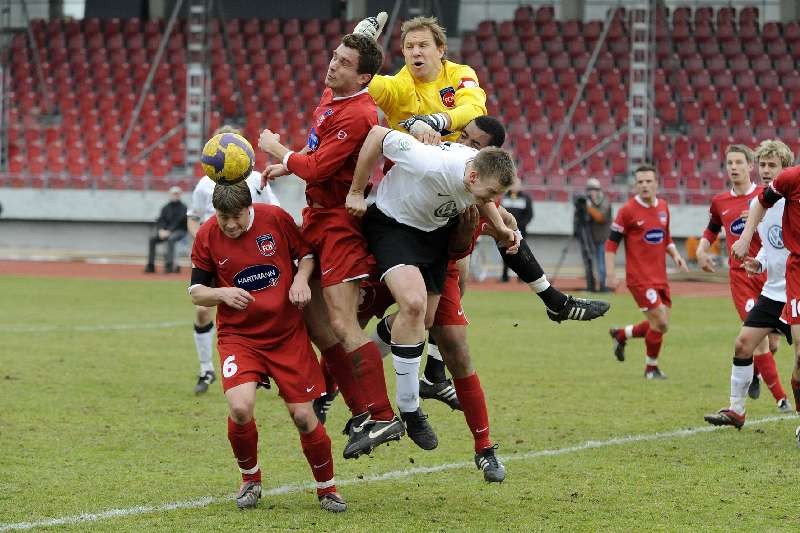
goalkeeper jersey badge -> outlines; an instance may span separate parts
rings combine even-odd
[[[442,102],[446,107],[451,108],[455,107],[455,91],[453,87],[447,87],[440,90],[440,95]]]

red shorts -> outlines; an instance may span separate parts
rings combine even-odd
[[[248,339],[232,336],[223,337],[217,344],[222,372],[222,383],[224,392],[241,384],[253,382],[264,382],[266,377],[271,377],[275,382],[282,398],[288,403],[303,403],[311,401],[325,393],[325,384],[317,358],[311,346],[305,327],[301,325],[290,339],[273,346],[265,345],[259,346]]]
[[[669,286],[654,287],[640,286],[628,287],[628,288],[637,304],[642,311],[652,310],[658,308],[662,304],[671,309],[671,299]]]
[[[386,285],[378,281],[366,280],[362,280],[360,286],[358,317],[359,321],[367,321],[374,317],[379,318],[383,317],[387,309],[395,303],[393,296]]]
[[[784,314],[788,310],[787,322],[791,325],[800,325],[800,255],[792,253],[788,257],[786,265],[786,289],[787,303],[784,309]],[[794,342],[799,342],[796,338]]]
[[[461,303],[461,297],[459,285],[460,277],[460,272],[456,261],[449,261],[445,280],[433,324],[435,326],[467,326],[469,322],[463,310]]]
[[[729,271],[729,282],[731,294],[735,308],[743,322],[758,299],[766,279],[766,274],[752,277],[748,276],[744,270],[735,269]]]
[[[312,247],[316,256],[315,274],[321,281],[321,286],[326,287],[353,280],[368,277],[375,267],[375,260],[368,250],[366,241],[362,233],[360,219],[349,215],[344,207],[338,208],[316,208],[306,207],[303,211],[303,221],[302,234],[304,238]]]

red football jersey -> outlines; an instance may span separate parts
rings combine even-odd
[[[306,181],[306,198],[309,206],[315,203],[327,208],[343,206],[352,181],[358,154],[365,139],[371,128],[378,123],[377,107],[366,89],[348,97],[334,97],[330,88],[326,88],[318,105],[313,114],[313,124],[308,133],[307,147],[309,151],[305,154],[294,153],[289,156],[287,166],[290,171]]]
[[[745,225],[745,221],[742,217],[742,213],[748,211],[752,198],[757,197],[764,187],[753,184],[745,195],[737,195],[731,190],[715,195],[712,199],[709,211],[710,215],[708,227],[704,231],[703,235],[711,244],[715,241],[721,229],[724,228],[726,233],[726,242],[729,258],[729,268],[743,270],[742,263],[734,258],[731,253],[731,248],[741,235]],[[748,255],[755,257],[761,247],[760,237],[756,234],[752,240]]]
[[[214,217],[205,222],[197,233],[192,251],[192,266],[215,274],[216,287],[239,287],[251,293],[255,299],[245,310],[237,310],[224,304],[218,305],[217,318],[218,338],[233,336],[264,345],[280,343],[291,336],[298,327],[304,327],[302,311],[290,303],[288,296],[296,269],[293,261],[311,254],[311,249],[303,239],[292,217],[279,207],[257,203],[252,207],[250,227],[238,238],[234,239],[225,236]]]
[[[787,249],[793,254],[800,254],[800,166],[795,166],[784,169],[768,187],[774,192],[786,199],[782,221],[783,241]],[[759,196],[759,200],[767,209],[773,205],[764,198],[764,191]]]
[[[666,248],[673,243],[669,229],[670,217],[668,206],[665,200],[657,198],[655,206],[648,206],[638,196],[634,196],[620,208],[611,229],[623,234],[626,253],[626,285],[630,287],[645,286],[655,288],[668,285],[666,270]]]

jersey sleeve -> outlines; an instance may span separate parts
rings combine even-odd
[[[200,269],[204,271],[212,273],[216,271],[215,264],[210,252],[209,243],[209,229],[207,224],[203,224],[198,232],[193,243],[191,254],[192,267]]]
[[[200,181],[195,187],[192,194],[192,202],[190,207],[187,212],[187,216],[195,218],[202,219],[206,211],[206,207],[210,204],[211,199],[206,188],[202,187]]]
[[[457,65],[453,77],[457,78],[457,82],[455,93],[455,108],[446,111],[451,120],[451,125],[448,129],[452,131],[461,131],[472,120],[478,116],[487,115],[486,100],[486,93],[479,85],[477,75],[471,67],[464,65]]]
[[[711,243],[715,242],[722,228],[722,221],[716,200],[713,200],[709,208],[709,221],[707,226],[703,233],[703,238],[705,238]]]
[[[366,117],[362,107],[353,107],[326,128],[322,133],[319,142],[319,149],[306,154],[295,152],[290,155],[287,162],[288,170],[306,181],[312,181],[325,179],[331,176],[344,165],[347,159],[359,150],[371,127],[377,123],[377,116],[373,113]]]
[[[398,100],[398,93],[397,76],[375,75],[368,85],[368,92],[378,106],[388,114],[387,110],[394,109]]]
[[[422,144],[411,135],[394,130],[386,134],[383,140],[383,153],[386,158],[409,171],[420,176],[426,173],[441,167],[447,163],[447,158],[443,156],[442,150],[437,146]]]

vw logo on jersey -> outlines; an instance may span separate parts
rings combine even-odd
[[[269,264],[264,265],[256,265],[250,266],[242,270],[234,276],[234,285],[250,292],[253,292],[276,286],[280,276],[280,271],[275,265]]]
[[[650,244],[658,244],[664,241],[665,235],[665,231],[661,229],[652,229],[645,232],[643,239]]]
[[[772,225],[768,230],[767,235],[769,243],[776,249],[784,249],[784,243],[782,235],[782,227],[779,225]]]
[[[316,128],[310,128],[307,140],[307,145],[312,152],[317,149],[319,145],[319,138],[316,132]]]
[[[264,234],[256,237],[257,245],[258,249],[261,254],[267,257],[274,255],[275,251],[275,240],[271,234]]]
[[[458,215],[458,212],[455,201],[451,200],[444,203],[437,207],[434,212],[434,216],[440,218],[446,218],[448,219]]]
[[[730,228],[730,232],[735,235],[740,236],[743,232],[745,225],[745,221],[740,217],[731,223]]]

